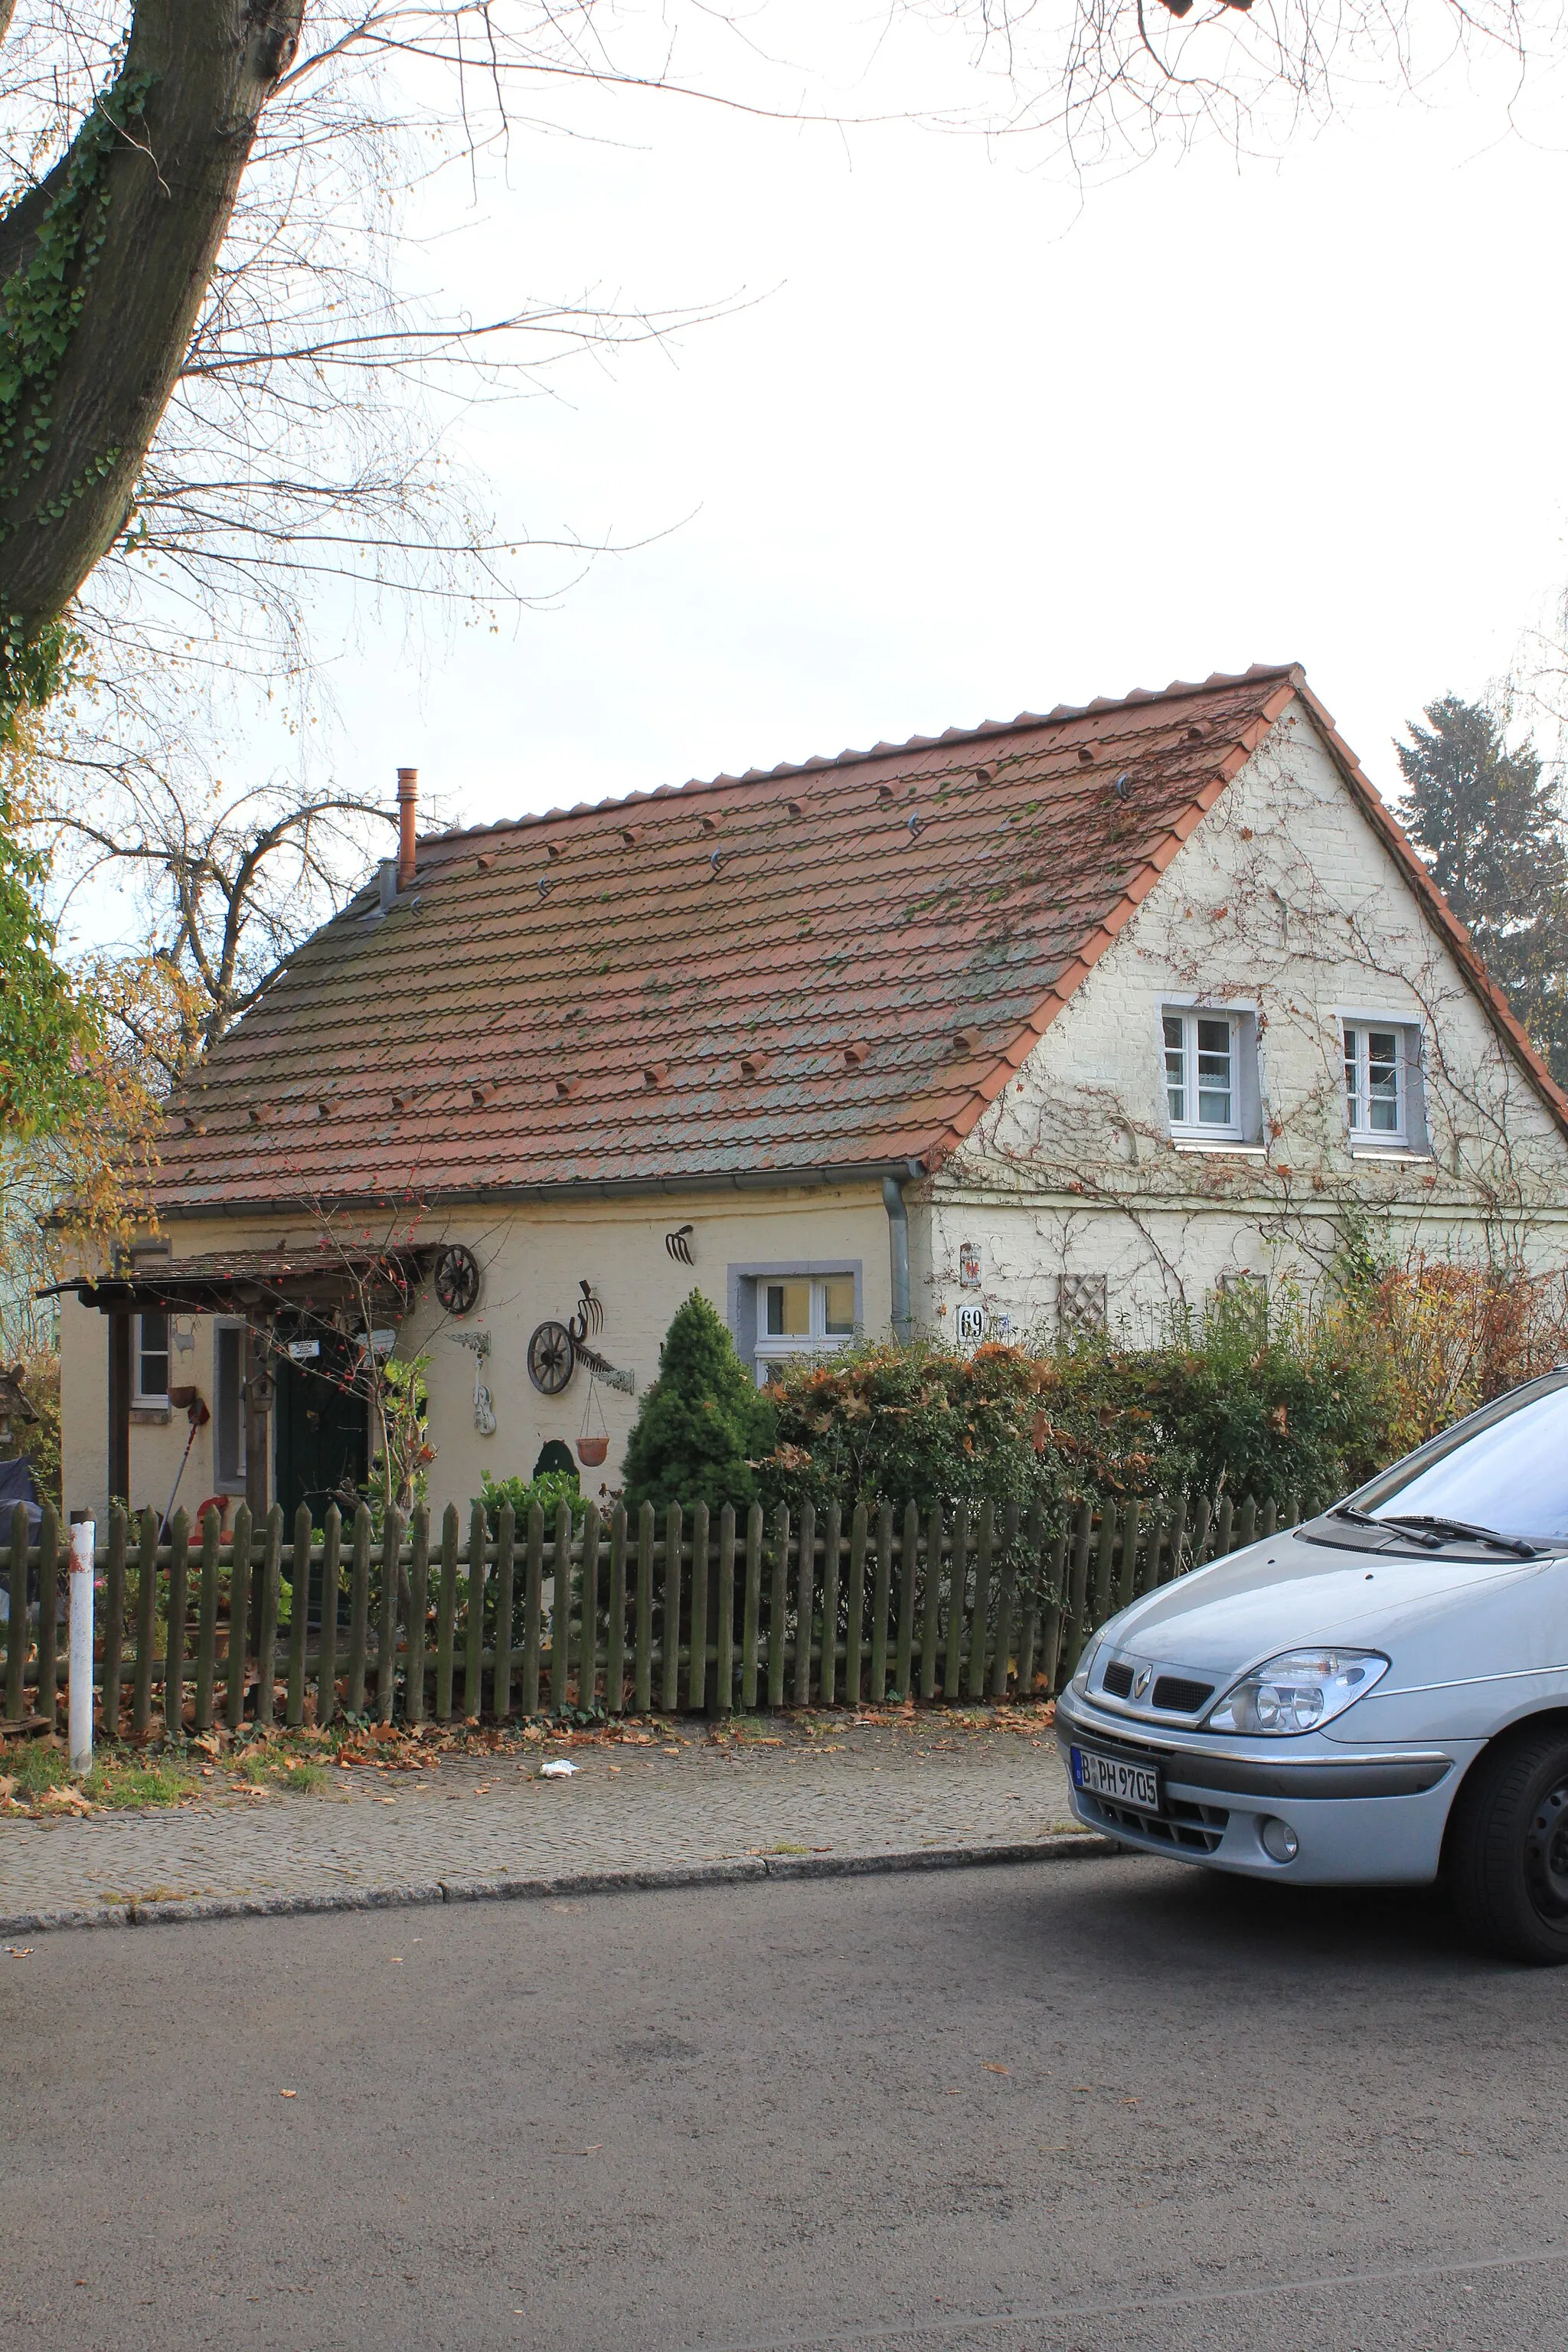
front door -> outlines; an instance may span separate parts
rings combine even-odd
[[[339,1334],[322,1333],[318,1357],[300,1362],[285,1357],[278,1361],[275,1413],[276,1444],[276,1495],[284,1510],[286,1529],[301,1502],[309,1507],[314,1526],[322,1525],[328,1507],[335,1501],[346,1518],[351,1517],[368,1470],[367,1402],[352,1373],[359,1351]]]

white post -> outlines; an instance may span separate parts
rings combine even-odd
[[[68,1693],[68,1740],[70,1770],[83,1779],[92,1770],[95,1524],[89,1519],[75,1523],[70,1528]]]

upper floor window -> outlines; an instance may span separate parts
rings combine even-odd
[[[1345,1115],[1352,1148],[1421,1148],[1419,1099],[1419,1033],[1413,1025],[1371,1016],[1342,1015]]]
[[[169,1317],[166,1311],[146,1309],[135,1318],[133,1346],[134,1401],[139,1403],[166,1405],[168,1402],[170,1362]]]
[[[1244,1017],[1235,1013],[1167,1006],[1163,1014],[1166,1104],[1172,1134],[1177,1137],[1240,1140],[1247,1130],[1244,1056]]]

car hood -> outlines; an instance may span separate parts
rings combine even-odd
[[[1345,1549],[1290,1534],[1269,1538],[1179,1579],[1129,1606],[1104,1630],[1117,1653],[1164,1665],[1191,1667],[1222,1686],[1259,1662],[1290,1649],[1321,1643],[1407,1651],[1413,1634],[1433,1634],[1458,1615],[1485,1605],[1489,1616],[1500,1589],[1538,1578],[1549,1562],[1454,1558]]]

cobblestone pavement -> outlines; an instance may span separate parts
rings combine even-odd
[[[276,1794],[77,1819],[0,1821],[0,1930],[241,1907],[270,1910],[529,1891],[566,1879],[602,1880],[827,1872],[891,1858],[998,1858],[1072,1830],[1065,1779],[1049,1729],[963,1728],[939,1716],[872,1723],[824,1716],[771,1722],[757,1735],[712,1741],[702,1726],[639,1727],[616,1742],[548,1746],[525,1753],[447,1757],[426,1770],[344,1769],[326,1794]],[[563,1754],[578,1767],[571,1779],[539,1779],[540,1765]]]

